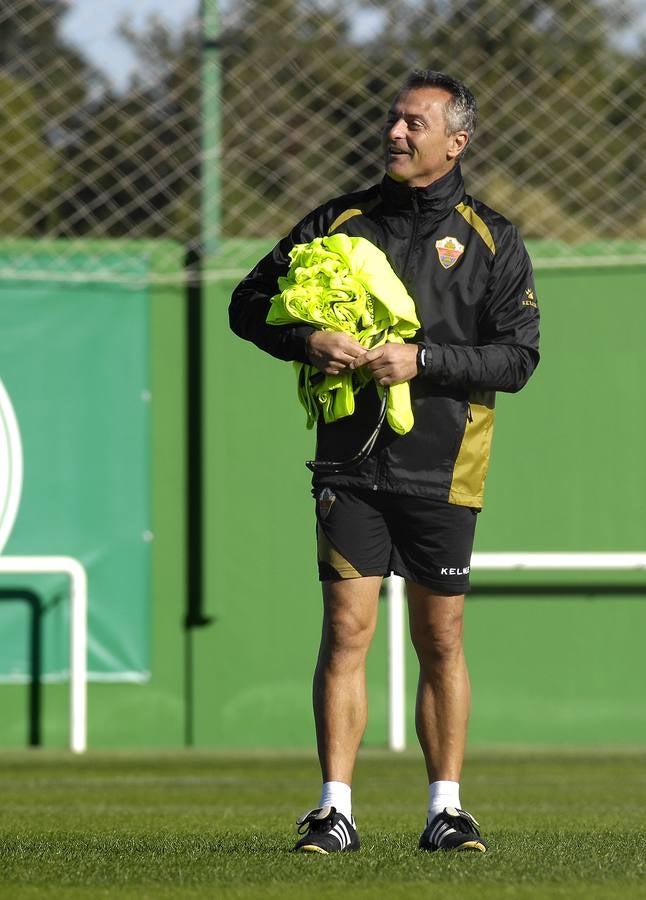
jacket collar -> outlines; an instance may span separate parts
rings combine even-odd
[[[381,191],[386,206],[392,209],[405,210],[410,210],[417,206],[418,211],[424,215],[438,217],[446,213],[464,199],[465,189],[459,162],[449,173],[426,187],[412,188],[405,184],[394,181],[386,174],[381,183]]]

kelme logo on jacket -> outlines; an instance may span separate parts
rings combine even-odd
[[[439,261],[443,268],[448,269],[454,265],[463,253],[465,248],[455,237],[447,236],[435,242],[435,246],[438,253]]]
[[[524,297],[521,301],[521,306],[529,306],[538,309],[538,304],[537,304],[535,295],[532,288],[527,288],[524,293]]]

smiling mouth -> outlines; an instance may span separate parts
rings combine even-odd
[[[387,147],[387,155],[392,158],[399,157],[407,157],[411,156],[409,152],[400,148],[394,147]]]

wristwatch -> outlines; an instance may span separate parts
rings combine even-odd
[[[418,344],[417,363],[417,368],[418,374],[423,375],[427,373],[430,369],[432,361],[432,354],[430,349],[426,344],[421,343]]]

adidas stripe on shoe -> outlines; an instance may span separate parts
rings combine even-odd
[[[296,823],[300,834],[305,834],[293,848],[293,852],[312,852],[326,855],[335,852],[355,851],[359,849],[360,843],[354,820],[350,821],[342,814],[337,812],[335,807],[328,806],[311,810],[299,818]]]
[[[453,807],[446,807],[443,811],[437,814],[427,825],[419,840],[419,849],[427,851],[446,850],[470,850],[478,852],[485,852],[489,849],[486,842],[480,835],[478,823],[470,813]]]

